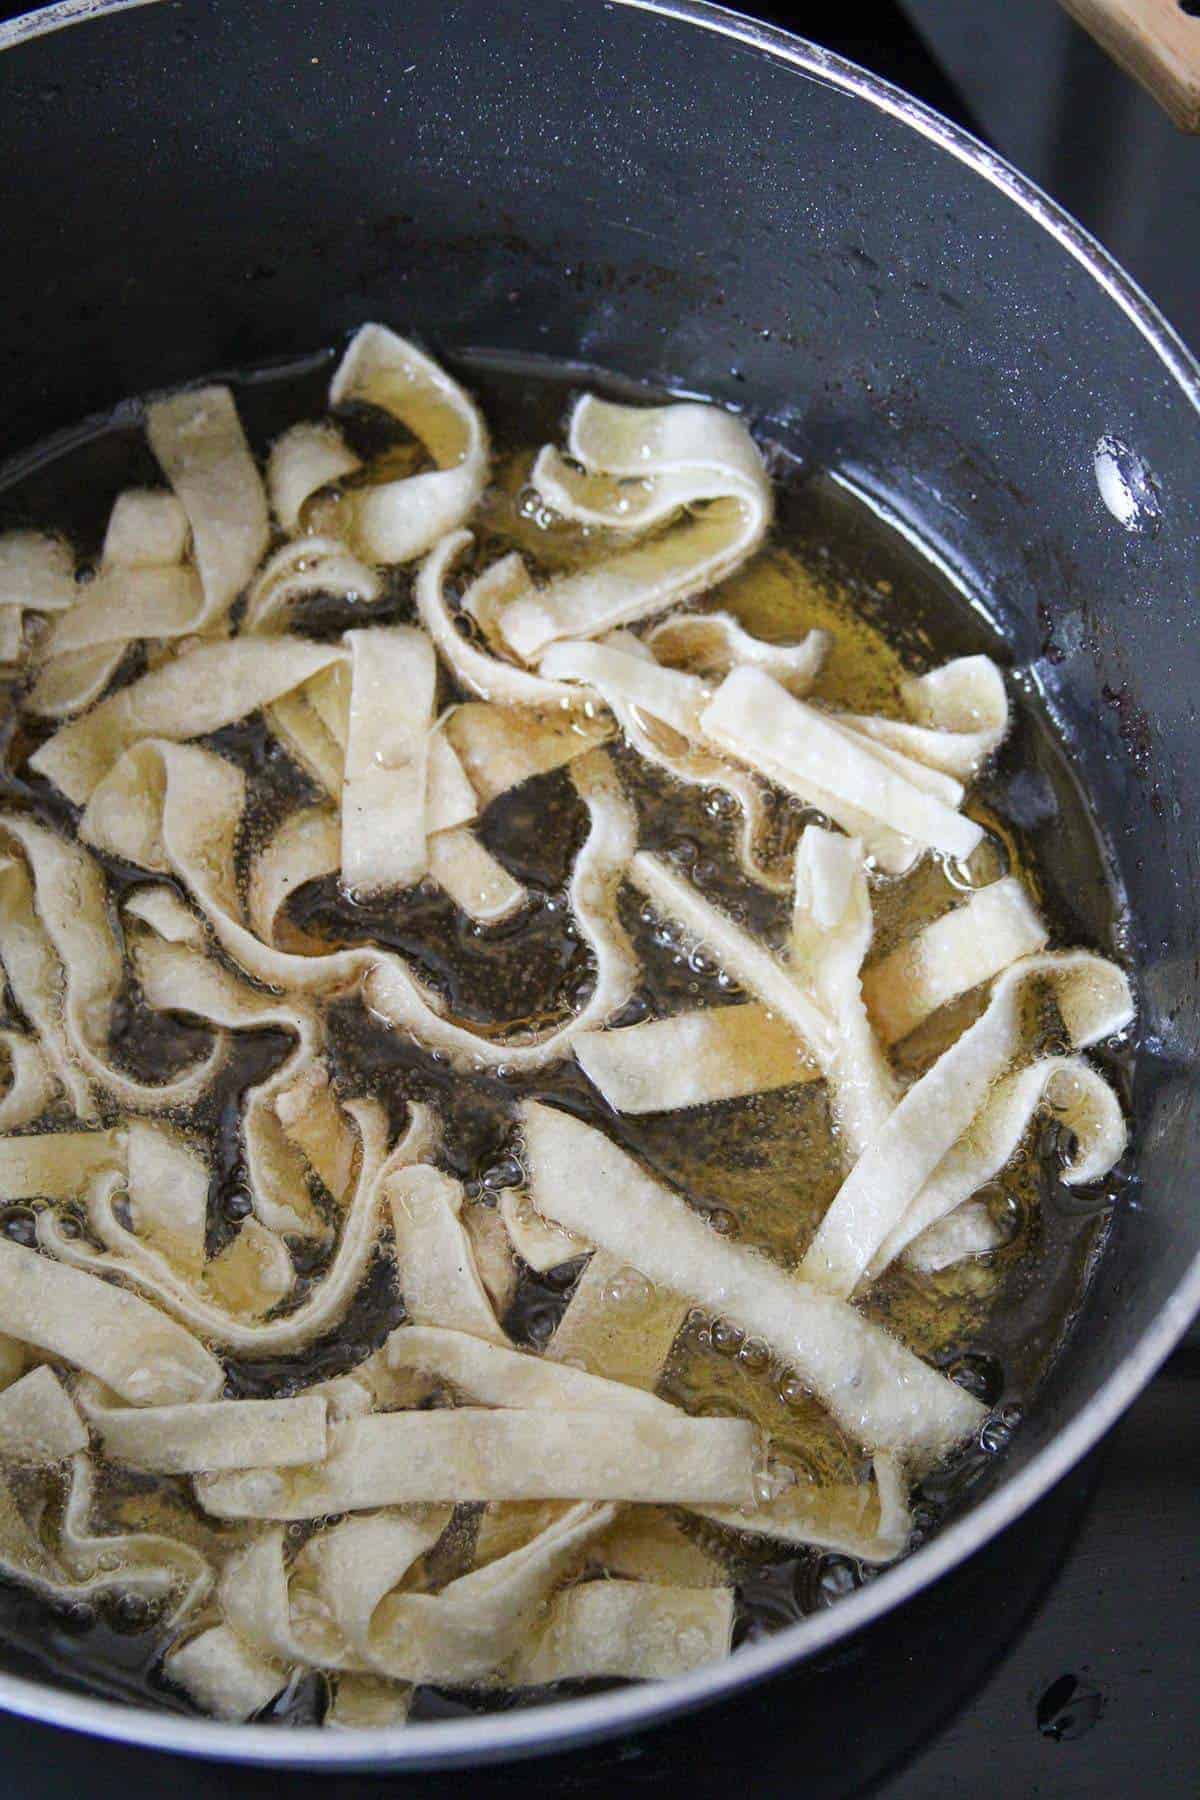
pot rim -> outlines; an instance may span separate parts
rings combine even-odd
[[[298,1769],[435,1769],[560,1752],[698,1709],[823,1651],[869,1625],[951,1570],[1042,1498],[1109,1430],[1178,1343],[1200,1305],[1200,1253],[1142,1339],[1081,1410],[1021,1471],[932,1541],[829,1610],[787,1626],[762,1644],[744,1647],[728,1660],[684,1677],[477,1719],[440,1721],[343,1734],[312,1727],[283,1731],[271,1726],[219,1723],[81,1695],[0,1671],[0,1707],[19,1716],[138,1746],[203,1758]],[[741,43],[885,112],[944,150],[1006,196],[1063,247],[1136,327],[1200,418],[1200,365],[1147,296],[1100,244],[1035,184],[968,133],[893,85],[823,47],[704,0],[614,0],[617,5],[649,13]],[[0,25],[0,53],[39,36],[160,0],[60,0]]]

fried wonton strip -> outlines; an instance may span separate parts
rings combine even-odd
[[[305,505],[317,492],[361,468],[361,461],[349,447],[336,426],[324,421],[299,423],[286,431],[274,442],[268,457],[266,483],[272,511],[284,531],[293,536],[300,529]]]
[[[615,1030],[582,1033],[575,1041],[575,1056],[587,1076],[615,1112],[631,1114],[677,1110],[771,1090],[820,1078],[820,1069],[808,1051],[776,1013],[759,1003],[696,1010]]]
[[[525,781],[568,764],[613,737],[613,721],[593,711],[593,717],[581,708],[549,712],[488,702],[470,702],[456,707],[447,720],[446,732],[483,807]]]
[[[773,952],[736,925],[661,857],[640,851],[630,861],[628,877],[658,912],[679,923],[689,934],[705,945],[724,971],[757,996],[787,1024],[824,1066],[832,1050],[832,1037],[826,1019],[782,961]]]
[[[646,1390],[655,1388],[691,1303],[669,1288],[652,1287],[638,1278],[631,1284],[629,1259],[599,1248],[592,1252],[545,1352],[547,1357]]]
[[[461,530],[450,533],[432,549],[418,571],[414,591],[417,614],[445,664],[462,687],[484,702],[495,702],[506,707],[577,707],[584,704],[585,696],[567,684],[556,683],[518,667],[474,643],[456,624],[444,589],[449,570],[473,540],[472,532]],[[514,553],[499,560],[474,582],[463,599],[464,612],[473,596],[488,613],[506,596],[527,593],[532,583],[521,557]]]
[[[167,1404],[210,1398],[220,1391],[225,1378],[219,1363],[190,1333],[133,1294],[11,1242],[0,1242],[0,1330],[88,1371],[133,1405]]]
[[[379,1659],[372,1629],[378,1605],[398,1586],[418,1559],[438,1541],[452,1517],[448,1507],[431,1507],[351,1519],[310,1539],[297,1562],[297,1573],[314,1580],[314,1597],[323,1602],[328,1617],[341,1639],[340,1659],[369,1667]]]
[[[754,638],[730,613],[679,613],[666,617],[649,630],[644,640],[659,663],[712,677],[723,676],[738,666],[752,666],[762,669],[795,695],[808,693],[828,654],[832,640],[828,631],[813,629],[797,644],[781,644]]]
[[[1019,958],[1043,949],[1047,941],[1047,932],[1021,883],[1011,875],[973,892],[966,901],[931,923],[863,973],[862,988],[869,1011],[885,1042],[898,1042],[936,1010],[998,974]]]
[[[617,1578],[574,1585],[553,1600],[546,1626],[534,1644],[517,1659],[509,1678],[514,1685],[544,1685],[563,1680],[604,1677],[633,1680],[678,1678],[731,1653],[734,1612],[733,1590],[673,1588],[650,1581],[628,1581]]]
[[[329,1705],[321,1722],[325,1730],[350,1731],[394,1729],[407,1723],[412,1699],[412,1687],[367,1674],[348,1671],[336,1675]]]
[[[917,1235],[905,1251],[905,1260],[909,1267],[921,1273],[934,1274],[965,1261],[993,1252],[1006,1242],[1006,1235],[993,1219],[986,1204],[981,1201],[971,1201],[962,1205]]]
[[[509,917],[525,903],[528,897],[527,890],[486,848],[473,833],[462,827],[433,834],[428,841],[429,872],[460,909],[478,923],[486,925],[497,923]]]
[[[390,888],[412,886],[428,867],[426,799],[429,736],[433,723],[436,664],[429,638],[416,628],[399,626],[347,632],[352,672],[350,719],[342,793],[342,877],[349,889],[368,893]]]
[[[49,1216],[43,1213],[39,1234],[58,1258],[97,1273],[120,1273],[206,1339],[245,1356],[291,1353],[313,1341],[338,1322],[361,1284],[381,1230],[382,1180],[400,1163],[429,1153],[433,1137],[432,1115],[421,1104],[412,1106],[409,1128],[397,1146],[384,1157],[368,1102],[351,1103],[362,1130],[363,1154],[359,1175],[331,1264],[311,1295],[293,1311],[262,1322],[237,1316],[208,1298],[202,1289],[181,1279],[167,1260],[126,1234],[123,1254],[99,1253],[55,1230]],[[108,1226],[111,1242],[119,1241],[115,1221]],[[96,1283],[107,1294],[118,1292],[106,1284]]]
[[[326,1450],[326,1409],[324,1399],[313,1396],[280,1399],[232,1400],[139,1408],[123,1407],[96,1385],[84,1382],[79,1393],[80,1404],[101,1437],[106,1457],[165,1475],[212,1472],[243,1468],[299,1465],[320,1461]]]
[[[497,1319],[503,1321],[516,1294],[519,1273],[506,1227],[497,1208],[483,1203],[474,1203],[465,1210],[464,1223],[478,1272]]]
[[[954,857],[967,858],[984,836],[981,828],[896,767],[826,715],[793,696],[761,671],[743,666],[728,676],[701,717],[704,731],[712,741],[803,800],[819,804],[828,796],[891,832]]]
[[[0,834],[17,845],[29,869],[25,878],[0,870],[8,904],[0,918],[0,949],[15,993],[55,1063],[55,1071],[81,1116],[93,1116],[88,1076],[131,1109],[191,1103],[209,1087],[227,1048],[219,1034],[208,1054],[164,1084],[141,1083],[112,1064],[107,1045],[112,1010],[124,978],[122,955],[110,917],[105,877],[86,851],[25,817],[11,815],[0,819]]]
[[[579,472],[549,445],[541,450],[530,478],[546,503],[567,518],[636,535],[674,518],[670,529],[577,573],[561,576],[495,610],[493,619],[500,636],[523,660],[533,661],[556,639],[593,636],[656,613],[715,584],[745,560],[760,544],[772,516],[771,488],[758,452],[743,424],[716,408],[688,403],[650,409],[615,405],[588,395],[575,407],[567,432],[568,455],[584,469]]]
[[[618,634],[604,642],[585,641],[551,644],[538,666],[553,679],[580,683],[597,692],[613,710],[632,707],[658,721],[692,742],[700,737],[699,718],[711,696],[711,690],[697,676],[664,667],[622,645]]]
[[[431,834],[446,832],[471,823],[479,816],[480,804],[475,788],[445,728],[435,730],[429,742],[426,804],[428,827]],[[446,726],[451,713],[440,724]]]
[[[116,565],[101,569],[93,582],[80,591],[79,601],[55,621],[40,649],[51,660],[118,644],[122,652],[130,640],[143,637],[174,638],[196,631],[203,624],[204,597],[197,573],[184,566],[139,567],[123,568]],[[33,698],[34,711],[47,711],[45,691]]]
[[[683,1528],[675,1511],[645,1506],[630,1506],[622,1509],[610,1528],[592,1542],[587,1555],[588,1567],[628,1579],[660,1583],[678,1588],[731,1588],[732,1576],[724,1561]]]
[[[483,418],[466,392],[416,346],[377,324],[368,324],[356,334],[334,376],[329,395],[331,407],[364,402],[391,414],[420,440],[437,466],[434,471],[354,489],[341,496],[335,511],[336,526],[370,562],[405,563],[425,553],[439,539],[462,524],[480,498],[487,475],[489,447]]]
[[[76,804],[85,805],[125,752],[146,737],[178,741],[211,733],[294,690],[323,669],[347,656],[341,646],[325,646],[295,638],[242,638],[226,642],[202,643],[100,702],[82,717],[62,728],[37,751],[30,763]]]
[[[1124,1027],[1134,1015],[1127,977],[1114,965],[1085,951],[1033,955],[1011,966],[997,981],[986,1010],[909,1090],[849,1174],[825,1216],[801,1266],[805,1279],[835,1295],[849,1296],[891,1233],[901,1224],[924,1187],[979,1113],[995,1083],[1008,1073],[1023,1044],[1022,999],[1042,991],[1054,997],[1071,1047],[1083,1048]]]
[[[873,933],[873,916],[859,840],[808,825],[800,839],[795,858],[796,881],[789,965],[795,977],[804,981],[829,1021],[834,1049],[825,1067],[835,1116],[850,1161],[856,1160],[882,1127],[897,1101],[896,1085],[868,1015],[861,991],[860,970]]]
[[[18,1031],[0,1030],[0,1066],[7,1065],[8,1082],[0,1101],[0,1132],[11,1132],[34,1120],[44,1111],[56,1092],[58,1084],[40,1044],[36,1039]],[[0,897],[4,890],[0,880]]]
[[[0,1393],[0,1459],[37,1463],[58,1461],[87,1448],[88,1434],[76,1407],[53,1372],[43,1365],[23,1376]]]
[[[809,1383],[843,1428],[867,1446],[935,1459],[974,1428],[982,1414],[980,1404],[842,1301],[804,1283],[753,1250],[725,1241],[688,1206],[600,1133],[565,1114],[537,1103],[527,1103],[523,1109],[532,1202],[543,1215],[585,1236],[658,1283],[762,1339]]]
[[[597,749],[571,764],[572,779],[589,812],[590,834],[576,857],[569,884],[569,901],[579,936],[590,948],[596,963],[596,979],[591,995],[573,1018],[537,1041],[515,1042],[486,1038],[443,1020],[423,995],[416,981],[397,959],[379,958],[364,984],[364,998],[371,1010],[397,1028],[411,1030],[420,1040],[447,1051],[453,1058],[474,1066],[503,1064],[517,1070],[539,1067],[568,1053],[575,1036],[609,1017],[628,1001],[637,977],[637,961],[616,915],[616,893],[636,846],[636,818],[606,753]]]
[[[202,1711],[225,1722],[244,1722],[268,1705],[287,1684],[287,1670],[252,1650],[242,1638],[224,1624],[208,1628],[182,1644],[171,1648],[163,1660],[163,1673],[168,1680],[182,1688]]]
[[[196,1487],[204,1508],[220,1517],[301,1519],[376,1507],[420,1503],[540,1499],[635,1500],[663,1503],[695,1501],[747,1505],[758,1432],[747,1420],[693,1417],[677,1412],[644,1416],[610,1408],[601,1413],[459,1407],[445,1410],[383,1413],[332,1426],[329,1455],[323,1463],[299,1472],[237,1474],[200,1479]]]
[[[565,1412],[603,1413],[610,1410],[655,1419],[673,1420],[679,1416],[675,1408],[644,1390],[585,1371],[496,1341],[486,1342],[461,1330],[437,1329],[418,1325],[403,1325],[389,1335],[384,1352],[389,1368],[417,1368],[449,1380],[463,1395],[484,1406],[525,1410],[550,1409]]]
[[[1119,1100],[1106,1080],[1082,1058],[1055,1056],[1041,1059],[997,1082],[959,1140],[948,1150],[900,1219],[873,1254],[866,1272],[868,1281],[876,1279],[895,1257],[914,1247],[941,1220],[951,1215],[1009,1164],[1041,1105],[1047,1101],[1076,1142],[1059,1175],[1066,1185],[1082,1185],[1100,1178],[1114,1166],[1126,1148],[1127,1130]],[[923,1266],[921,1258],[908,1258]]]
[[[18,530],[0,534],[0,607],[38,611],[60,611],[73,606],[77,595],[73,553],[64,539],[29,530]]]
[[[129,1210],[133,1231],[188,1274],[199,1275],[203,1263],[209,1179],[209,1169],[203,1156],[176,1129],[154,1122],[131,1120],[127,1128],[126,1156]]]
[[[499,1212],[512,1247],[528,1266],[538,1272],[545,1272],[583,1253],[587,1246],[539,1218],[525,1194],[517,1190],[507,1189],[500,1194],[498,1204]]]
[[[269,531],[266,496],[228,388],[213,386],[181,393],[147,407],[146,432],[151,447],[189,519],[196,565],[204,588],[206,616],[211,619],[225,612],[250,578],[268,545]]]
[[[399,1283],[407,1314],[418,1325],[439,1326],[499,1345],[508,1341],[498,1322],[476,1266],[471,1241],[462,1222],[463,1184],[425,1164],[398,1168],[385,1183],[394,1234]]]
[[[910,723],[856,715],[842,715],[843,722],[864,735],[938,771],[968,781],[1005,736],[1010,715],[1003,675],[988,656],[976,655],[956,659],[922,676],[904,680],[901,694],[914,720]]]
[[[249,590],[242,626],[244,633],[278,631],[286,625],[288,614],[298,602],[316,596],[330,596],[357,603],[368,603],[377,599],[382,588],[377,573],[351,554],[339,541],[323,537],[305,537],[282,546],[263,566]]]
[[[856,1484],[816,1485],[801,1480],[773,1498],[746,1510],[718,1507],[690,1508],[719,1523],[740,1531],[798,1545],[814,1546],[847,1554],[878,1564],[894,1560],[908,1547],[912,1526],[905,1480],[897,1457],[881,1453],[873,1459],[873,1480]]]

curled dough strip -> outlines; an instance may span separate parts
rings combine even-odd
[[[575,1044],[575,1057],[615,1111],[636,1114],[708,1104],[819,1078],[821,1070],[781,1017],[759,1001],[701,1009],[610,1031],[582,1033]],[[996,976],[1013,962],[1045,947],[1047,932],[1018,880],[1009,876],[978,891],[862,973],[862,991],[872,1025],[885,1046],[898,1042],[940,1007]]]
[[[556,639],[593,636],[649,616],[718,583],[760,545],[772,517],[771,488],[756,447],[742,424],[720,409],[688,403],[650,409],[615,405],[588,395],[576,405],[568,429],[567,454],[584,467],[581,474],[549,445],[540,452],[530,478],[544,501],[567,519],[640,534],[706,502],[704,510],[676,521],[668,530],[647,542],[620,549],[599,564],[551,581],[493,610],[495,631],[523,661],[532,662]]]
[[[755,1251],[726,1242],[687,1206],[600,1133],[562,1113],[534,1102],[523,1108],[532,1201],[540,1213],[640,1270],[649,1280],[689,1299],[764,1341],[808,1382],[844,1429],[870,1448],[895,1450],[919,1459],[935,1459],[975,1428],[984,1412],[980,1404],[846,1304],[802,1282]]]
[[[512,1043],[484,1036],[444,1018],[433,998],[400,958],[370,946],[308,957],[281,951],[257,937],[245,924],[231,871],[246,787],[239,771],[212,753],[168,742],[147,742],[125,757],[113,772],[102,817],[90,806],[80,826],[81,836],[144,867],[179,877],[193,894],[225,951],[247,972],[275,988],[317,993],[350,988],[362,980],[365,1003],[383,1020],[470,1067],[537,1068],[567,1053],[576,1033],[604,1021],[627,1001],[636,981],[637,963],[615,915],[616,891],[636,843],[636,817],[602,751],[594,752],[572,765],[572,776],[590,814],[590,833],[575,862],[568,892],[580,935],[596,957],[597,979],[590,999],[570,1021],[535,1042]]]
[[[735,1598],[731,1589],[691,1589],[617,1578],[574,1585],[553,1599],[547,1622],[536,1642],[517,1658],[509,1677],[513,1685],[544,1685],[567,1680],[610,1676],[632,1680],[676,1678],[731,1653]]]
[[[516,1501],[548,1499],[749,1505],[758,1431],[749,1421],[730,1418],[695,1418],[674,1409],[648,1415],[612,1408],[598,1413],[463,1407],[381,1413],[333,1424],[325,1461],[297,1471],[255,1471],[200,1477],[197,1494],[207,1511],[224,1518],[311,1519],[335,1513],[417,1503]]]
[[[869,850],[897,872],[912,860],[908,850],[893,843],[897,837],[965,860],[982,840],[982,828],[956,811],[962,788],[933,792],[930,771],[881,743],[870,742],[829,715],[790,694],[761,670],[743,666],[729,675],[701,717],[702,728],[711,742],[806,802],[827,809],[848,832],[862,836]]]
[[[874,1281],[898,1254],[917,1250],[917,1240],[922,1240],[922,1254],[907,1257],[919,1267],[939,1240],[926,1241],[926,1234],[1000,1173],[1015,1154],[1040,1106],[1048,1100],[1061,1124],[1074,1136],[1075,1146],[1061,1170],[1060,1179],[1069,1186],[1083,1185],[1104,1176],[1125,1152],[1127,1131],[1120,1104],[1108,1082],[1081,1057],[1046,1057],[997,1082],[961,1139],[946,1153],[897,1224],[878,1247],[867,1268],[866,1281]],[[978,1214],[972,1231],[981,1248],[996,1248],[996,1236],[983,1246]]]
[[[0,1243],[0,1328],[7,1334],[86,1370],[134,1405],[166,1404],[214,1397],[224,1384],[222,1366],[189,1332],[133,1294],[12,1242]]]
[[[910,1268],[922,1273],[933,1274],[1001,1248],[1007,1240],[1007,1233],[994,1221],[985,1201],[967,1201],[927,1228],[912,1241],[905,1252],[905,1259]]]
[[[286,1670],[255,1652],[230,1628],[218,1624],[169,1649],[161,1665],[166,1678],[181,1687],[206,1714],[225,1722],[244,1722],[269,1704],[287,1684]]]
[[[327,422],[305,422],[288,429],[274,443],[268,458],[266,484],[272,510],[281,527],[291,536],[299,531],[306,502],[323,489],[361,468],[360,459],[349,448],[337,427]]]
[[[781,644],[759,639],[748,633],[732,615],[722,612],[708,613],[678,613],[664,618],[648,631],[643,641],[661,665],[711,677],[727,675],[734,668],[747,665],[763,669],[794,695],[806,694],[821,671],[832,642],[831,633],[814,628],[797,644]]]
[[[437,470],[346,492],[337,503],[334,515],[337,528],[367,560],[382,563],[404,563],[427,552],[437,540],[461,525],[479,500],[486,479],[489,455],[486,429],[480,413],[464,390],[413,344],[372,323],[357,332],[332,380],[329,398],[333,407],[364,401],[394,416],[422,442],[437,466]]]
[[[76,598],[73,553],[62,539],[33,531],[21,530],[0,534],[0,663],[18,662],[23,648],[23,611],[58,611],[71,606]]]
[[[555,682],[515,666],[472,642],[455,623],[445,592],[445,580],[454,563],[474,540],[471,532],[459,529],[437,543],[418,570],[414,592],[417,615],[451,674],[462,687],[484,701],[494,701],[502,706],[559,707],[574,708],[583,705],[585,697],[569,684]],[[526,593],[531,581],[521,557],[514,553],[501,559],[480,576],[463,598],[463,611],[496,609],[505,596]]]
[[[920,677],[906,678],[900,691],[915,723],[858,715],[840,715],[841,722],[865,736],[935,770],[964,781],[969,780],[1005,737],[1009,722],[1008,700],[1002,674],[989,657],[978,655],[956,659]]]
[[[567,765],[610,739],[614,733],[613,723],[594,708],[592,713],[563,707],[541,712],[478,700],[456,706],[446,718],[445,731],[482,808],[525,781]]]
[[[247,634],[277,631],[286,624],[288,614],[300,601],[317,596],[330,596],[357,603],[370,603],[378,598],[382,587],[377,573],[347,551],[338,540],[315,536],[302,538],[282,546],[263,566],[249,590],[242,628]]]
[[[389,1154],[383,1156],[368,1103],[350,1103],[363,1135],[362,1163],[333,1260],[313,1294],[291,1312],[263,1322],[248,1321],[207,1300],[192,1284],[183,1282],[168,1261],[128,1235],[124,1254],[98,1252],[54,1230],[49,1215],[42,1215],[42,1230],[56,1258],[98,1273],[118,1273],[208,1340],[245,1356],[287,1354],[306,1346],[338,1322],[363,1279],[382,1226],[383,1180],[397,1165],[426,1156],[433,1146],[433,1120],[427,1108],[414,1104],[407,1133]],[[90,1370],[112,1387],[120,1387],[100,1370]],[[171,1331],[179,1329],[155,1313]],[[5,1329],[0,1308],[0,1330]],[[121,1291],[105,1286],[109,1294]]]
[[[30,765],[56,785],[75,805],[87,804],[123,755],[143,739],[185,740],[217,731],[303,685],[319,672],[346,658],[345,649],[287,637],[202,643],[103,700],[82,717],[57,731],[30,759]]]
[[[1114,965],[1085,951],[1033,955],[1015,964],[998,978],[986,1010],[909,1090],[848,1175],[823,1220],[802,1264],[803,1277],[833,1294],[849,1296],[895,1228],[901,1224],[942,1161],[966,1133],[998,1081],[1008,1074],[1024,1043],[1021,1000],[1040,989],[1054,996],[1071,1047],[1084,1048],[1123,1028],[1134,1015],[1127,977]]]
[[[388,1339],[383,1352],[389,1369],[417,1369],[438,1375],[476,1403],[489,1407],[595,1413],[611,1412],[662,1420],[679,1416],[674,1407],[645,1390],[494,1341],[490,1343],[461,1330],[447,1330],[413,1324],[399,1327]]]
[[[351,699],[341,798],[341,876],[351,891],[371,892],[414,885],[428,869],[426,788],[437,673],[434,652],[426,634],[415,627],[398,626],[346,633],[351,659]]]
[[[13,1131],[35,1119],[43,1112],[57,1090],[58,1082],[37,1039],[13,1030],[0,1030],[0,1063],[7,1061],[8,1084],[0,1100],[0,1133]],[[3,905],[3,887],[0,883],[0,905]],[[4,959],[0,942],[0,960]]]
[[[88,1434],[77,1409],[56,1375],[43,1364],[17,1380],[0,1393],[0,1458],[33,1464],[60,1461],[88,1447]]]
[[[105,1052],[113,1006],[124,980],[123,959],[112,924],[104,877],[87,852],[23,817],[0,817],[0,833],[19,848],[32,880],[32,897],[10,873],[2,877],[8,901],[0,927],[0,948],[20,1003],[38,1029],[55,1071],[81,1117],[92,1116],[87,1084],[89,1076],[130,1109],[163,1108],[191,1102],[208,1088],[227,1051],[224,1037],[218,1034],[209,1053],[186,1071],[161,1084],[140,1082],[113,1066]]]

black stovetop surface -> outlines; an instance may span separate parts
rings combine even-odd
[[[939,1587],[855,1644],[738,1699],[652,1733],[506,1769],[425,1776],[306,1777],[184,1762],[0,1717],[0,1795],[28,1800],[107,1799],[135,1791],[190,1800],[265,1800],[280,1794],[358,1800],[381,1795],[512,1800],[536,1790],[569,1800],[600,1800],[620,1791],[654,1800],[679,1793],[691,1800],[768,1800],[777,1793],[824,1800],[871,1793],[893,1800],[1124,1800],[1143,1791],[1160,1800],[1193,1800],[1200,1791],[1200,1428],[1200,1344],[1178,1352],[1104,1446],[1022,1521]],[[971,127],[961,100],[896,7],[746,4],[743,8],[834,47]],[[0,18],[24,10],[0,0]]]

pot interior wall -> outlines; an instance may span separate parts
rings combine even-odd
[[[242,0],[177,0],[91,21],[0,55],[0,210],[7,242],[0,453],[9,454],[134,392],[327,345],[365,318],[380,318],[447,348],[475,346],[581,360],[748,407],[798,452],[874,486],[967,571],[1005,632],[1013,662],[1035,669],[1106,823],[1132,907],[1144,1046],[1137,1083],[1138,1169],[1080,1329],[1004,1468],[1011,1473],[1081,1407],[1163,1311],[1200,1245],[1200,1211],[1192,1203],[1199,1123],[1194,1075],[1198,998],[1195,710],[1200,664],[1193,610],[1200,585],[1200,435],[1195,408],[1133,321],[1064,247],[986,180],[898,118],[747,45],[640,10],[554,0],[405,0]],[[1126,530],[1100,501],[1093,459],[1102,436],[1130,447],[1151,474],[1154,529]]]

